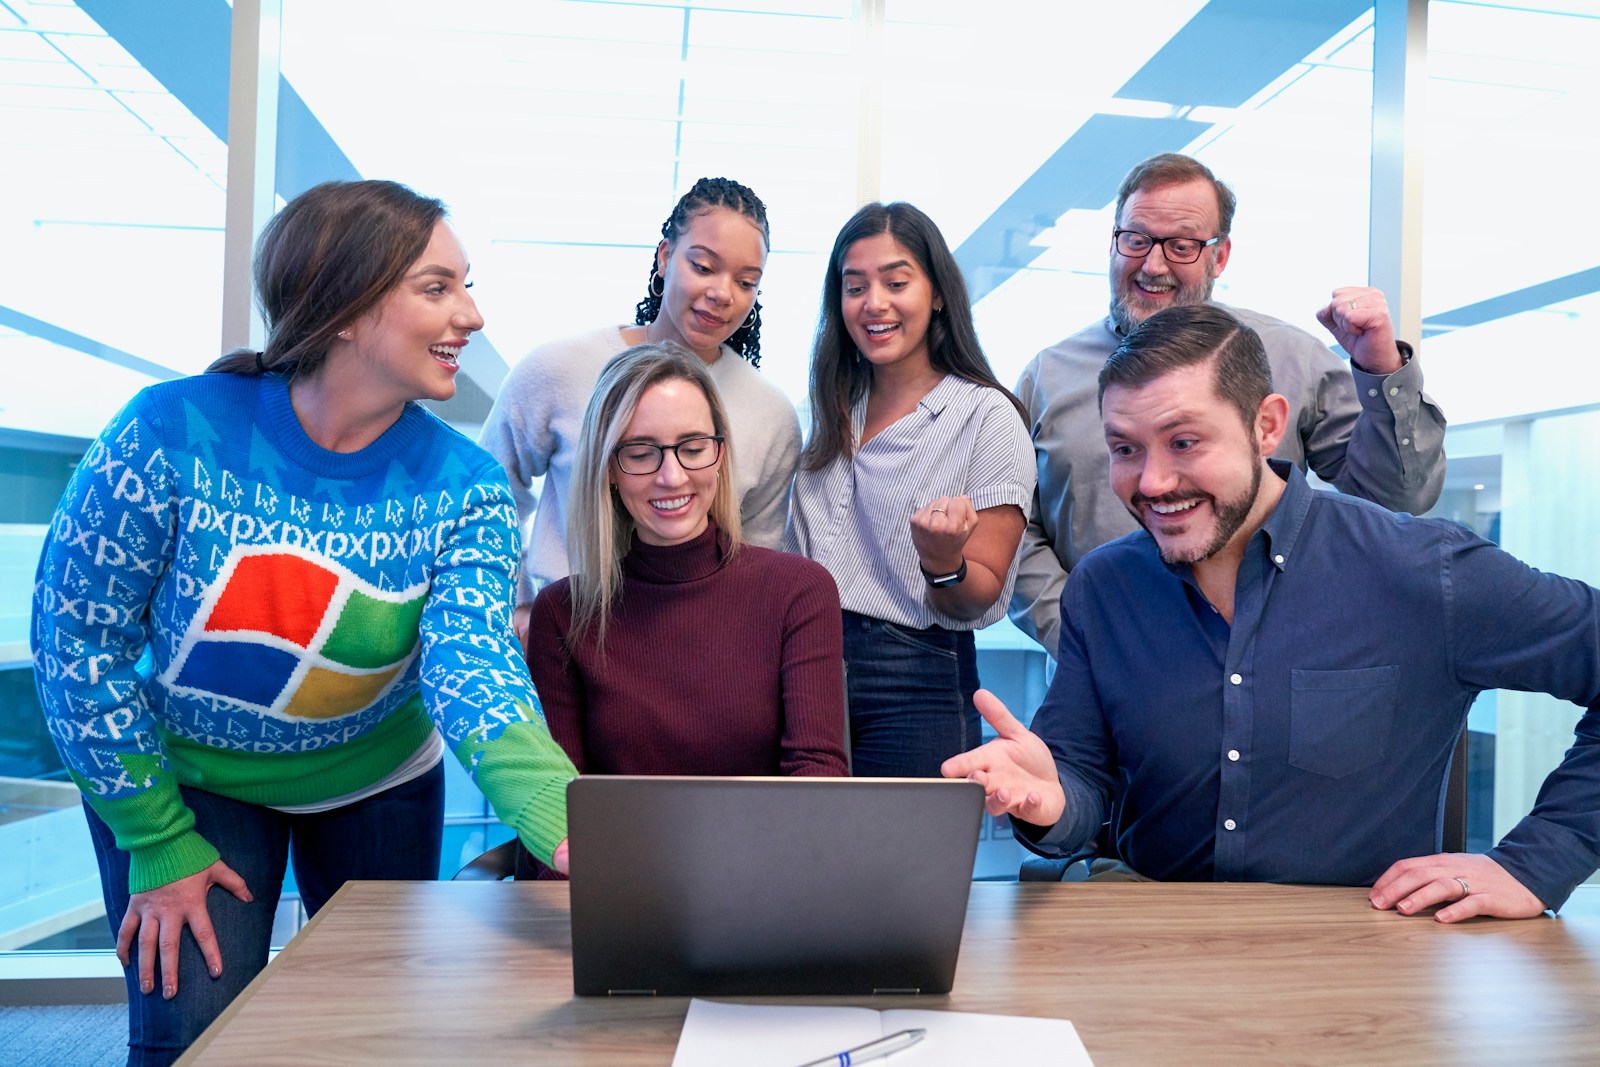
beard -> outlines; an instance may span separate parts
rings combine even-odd
[[[1145,275],[1142,270],[1133,276],[1117,275],[1112,276],[1112,300],[1110,306],[1111,317],[1118,333],[1124,337],[1159,308],[1145,301],[1135,282],[1141,279],[1158,284],[1174,279],[1170,274],[1161,280]],[[1204,280],[1197,283],[1177,285],[1174,299],[1161,306],[1193,306],[1210,301],[1215,281],[1215,256],[1207,260]]]
[[[1199,549],[1176,549],[1170,552],[1144,521],[1143,504],[1174,504],[1196,499],[1208,499],[1202,495],[1177,493],[1151,498],[1135,493],[1127,509],[1156,542],[1162,561],[1168,565],[1195,564],[1211,558],[1224,548],[1247,520],[1259,494],[1262,480],[1262,465],[1259,444],[1252,440],[1252,475],[1249,489],[1234,499],[1223,501],[1210,497],[1215,526],[1211,538]]]

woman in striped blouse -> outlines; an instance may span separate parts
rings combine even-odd
[[[940,231],[924,213],[907,203],[865,205],[840,231],[830,257],[811,373],[811,431],[795,481],[787,546],[829,568],[841,594],[854,774],[889,776],[937,776],[942,761],[979,743],[980,722],[972,697],[978,686],[973,632],[1003,616],[1015,575],[1015,557],[1035,483],[1034,457],[1022,406],[996,379],[977,341],[964,280]]]

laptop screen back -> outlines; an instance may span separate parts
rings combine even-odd
[[[597,776],[574,779],[568,793],[571,852],[571,907],[575,993],[582,995],[628,994],[701,995],[944,993],[953,981],[982,812],[983,788],[971,782],[922,779],[728,778]]]

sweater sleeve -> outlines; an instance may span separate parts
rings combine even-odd
[[[800,448],[800,434],[797,413],[781,394],[771,406],[769,437],[759,455],[760,470],[756,481],[741,499],[742,539],[757,546],[776,549],[782,545],[787,524],[791,486],[797,465]]]
[[[842,645],[842,617],[837,589],[829,572],[818,564],[794,559],[799,575],[785,611],[782,656],[780,665],[784,715],[780,765],[784,776],[845,776],[848,772],[844,755],[845,708]]]
[[[47,723],[67,768],[93,810],[113,831],[118,847],[130,853],[130,891],[145,892],[203,870],[219,857],[215,848],[198,835],[159,740],[151,710],[147,671],[140,666],[152,637],[151,604],[157,585],[172,562],[179,520],[178,478],[163,443],[160,413],[147,393],[141,393],[117,416],[88,450],[67,488],[54,517],[36,573],[32,623],[32,645],[36,681]]]
[[[541,380],[541,349],[537,349],[511,368],[480,431],[480,445],[498,461],[506,473],[520,526],[532,516],[537,503],[531,491],[533,480],[546,474],[555,446],[550,403],[555,391],[543,387]]]
[[[564,392],[550,387],[545,370],[545,347],[540,347],[518,362],[508,373],[480,432],[479,444],[497,460],[505,472],[516,511],[517,529],[525,531],[538,506],[532,490],[533,482],[547,473],[559,441],[554,426],[554,405]],[[522,565],[516,584],[517,600],[525,602],[533,596],[531,566]]]
[[[571,601],[567,580],[563,580],[543,588],[534,600],[528,634],[527,661],[551,734],[572,761],[580,774],[588,771],[583,727],[586,717],[587,701],[582,678],[574,659],[568,652],[567,641],[571,623]]]
[[[512,630],[510,614],[512,577],[519,548],[514,505],[503,480],[487,469],[467,492],[461,518],[444,534],[437,549],[430,592],[422,614],[421,684],[423,699],[447,743],[501,818],[541,860],[548,862],[566,832],[566,783],[577,773],[540,718],[538,699]]]

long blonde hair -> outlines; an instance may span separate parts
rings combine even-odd
[[[603,647],[608,618],[622,592],[622,559],[631,546],[636,524],[612,485],[609,470],[612,458],[646,390],[661,382],[683,380],[700,388],[710,409],[714,434],[723,437],[720,474],[708,513],[728,542],[730,554],[741,544],[740,515],[734,492],[734,451],[725,411],[707,367],[698,357],[675,341],[636,345],[616,355],[604,366],[586,411],[575,456],[567,535],[572,605],[572,634],[577,637],[594,628],[597,647]]]

